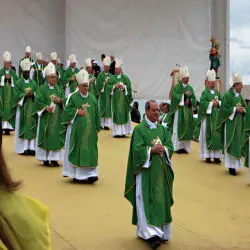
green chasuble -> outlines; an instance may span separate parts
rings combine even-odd
[[[44,82],[43,74],[44,66],[43,64],[40,65],[40,69],[39,67],[37,61],[32,67],[34,70],[33,80],[36,82],[38,87],[40,87]]]
[[[206,142],[207,150],[222,150],[223,148],[222,142],[223,136],[223,131],[221,126],[220,125],[220,107],[214,107],[212,108],[212,112],[211,114],[207,114],[207,110],[210,103],[213,99],[217,99],[219,101],[223,100],[222,99],[220,93],[216,90],[215,89],[213,95],[208,87],[203,92],[200,99],[200,104],[198,116],[198,122],[197,126],[201,126],[200,125],[205,117],[206,121]]]
[[[101,128],[100,114],[96,98],[89,92],[87,97],[83,97],[80,91],[75,92],[77,93],[72,94],[64,111],[63,116],[63,124],[67,125],[74,119],[70,136],[70,140],[68,160],[73,166],[80,167],[90,167],[94,168],[98,166],[98,148],[97,144],[98,140],[98,133]],[[83,109],[87,111],[87,116],[80,116],[76,115],[78,109]]]
[[[0,69],[0,103],[1,101],[0,110],[0,117],[2,121],[8,121],[11,125],[14,129],[15,128],[15,124],[16,106],[16,95],[15,84],[18,79],[18,78],[14,70],[10,68],[11,69],[7,70],[4,67]],[[6,74],[10,75],[13,81],[13,82],[4,78]]]
[[[175,113],[178,109],[178,140],[182,141],[185,140],[191,140],[193,139],[194,127],[193,108],[197,107],[196,106],[196,97],[193,89],[189,84],[185,87],[184,87],[182,82],[178,82],[173,89],[170,110],[168,114],[168,127],[170,131],[171,135],[173,132],[173,127],[175,115]],[[186,98],[191,101],[190,105],[179,106],[180,103],[183,95],[184,95],[184,100],[186,100]],[[193,92],[191,96],[186,97],[185,92],[186,92],[188,91]]]
[[[245,117],[244,126],[244,127],[243,145],[242,146],[243,150],[243,154],[245,158],[245,164],[243,164],[247,167],[249,167],[249,144],[250,128],[250,102],[249,102],[246,115]]]
[[[126,87],[127,89],[127,94],[126,96],[125,89],[118,89],[114,88],[112,98],[111,100],[112,102],[113,123],[119,125],[128,123],[130,114],[130,105],[133,100],[131,83],[129,79],[126,75],[122,74],[120,77],[116,75],[113,75],[110,79],[108,83],[108,87],[113,88],[115,84],[122,82]]]
[[[98,76],[96,82],[96,92],[99,103],[101,117],[104,118],[110,118],[112,117],[111,108],[111,86],[106,83],[104,86],[105,81],[108,81],[112,75],[111,73],[100,72]]]
[[[36,82],[30,79],[28,83],[25,83],[25,82],[24,78],[22,78],[18,80],[16,84],[17,104],[23,99],[23,103],[20,107],[20,111],[19,130],[19,137],[23,139],[32,140],[36,138],[37,126],[37,117],[35,101],[35,94],[37,89],[37,85]],[[34,94],[31,98],[25,95],[30,92]]]
[[[243,126],[244,114],[238,113],[237,111],[232,121],[229,118],[234,111],[234,107],[241,106],[245,108],[246,109],[245,103],[240,93],[237,98],[235,94],[233,87],[224,95],[221,110],[221,124],[222,126],[226,126],[226,135],[224,139],[226,143],[226,147],[227,153],[233,157],[233,158],[240,159],[242,155],[241,148],[243,140]]]
[[[25,57],[21,59],[19,63],[19,78],[21,78],[23,76],[21,66],[20,65],[22,60],[26,59],[28,57]],[[34,63],[35,62],[33,58],[32,60],[31,56],[29,59],[31,63]]]
[[[96,98],[96,79],[94,75],[95,74],[89,74],[89,93],[93,94]]]
[[[63,82],[62,80],[63,86],[62,84],[63,89],[65,89],[67,84],[69,83],[70,93],[73,93],[76,89],[78,86],[78,84],[76,80],[74,81],[70,81],[71,77],[75,76],[79,71],[79,69],[77,68],[71,69],[73,68],[68,67],[63,76]]]
[[[49,86],[46,81],[37,91],[36,96],[36,104],[37,112],[43,111],[40,117],[40,121],[38,139],[38,146],[43,149],[49,151],[57,151],[61,150],[64,146],[65,136],[65,130],[61,123],[63,108],[66,102],[66,98],[61,87],[56,84],[54,87]],[[62,104],[56,104],[54,113],[48,112],[44,109],[48,106],[50,106],[54,97],[58,97],[62,99]]]
[[[174,150],[170,135],[166,129],[161,125],[157,124],[157,128],[150,129],[145,119],[140,124],[135,127],[131,141],[128,160],[125,190],[125,196],[132,205],[133,207],[133,213],[132,222],[135,226],[137,223],[136,198],[136,176],[138,173],[142,173],[142,186],[143,200],[146,219],[148,224],[156,226],[161,226],[172,221],[171,211],[171,207],[173,204],[173,196],[172,189],[174,177],[174,174],[171,167],[166,163],[166,156],[151,155],[149,168],[142,168],[147,159],[148,151],[149,147],[153,147],[158,137],[161,141],[162,145],[168,149],[169,155],[171,157]]]

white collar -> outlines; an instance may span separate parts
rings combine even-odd
[[[81,96],[84,98],[87,98],[88,96],[88,91],[86,95],[84,95],[79,91]]]
[[[215,93],[215,90],[210,89],[210,93],[213,94]]]
[[[182,82],[183,87],[185,88],[189,85],[187,84],[185,84]]]
[[[106,74],[104,75],[108,75],[109,72],[105,73],[107,72],[103,72]]]
[[[235,96],[238,97],[239,95],[239,93],[238,93],[233,89]]]
[[[54,89],[55,87],[56,86],[51,86],[48,82],[49,89]]]
[[[27,80],[24,79],[24,81],[25,83],[29,83],[29,79]]]
[[[150,129],[154,129],[157,128],[157,121],[154,123],[149,120],[145,114],[145,119],[148,124],[150,128]]]
[[[5,69],[5,73],[8,74],[9,74],[9,70]]]
[[[121,74],[116,76],[118,77],[116,78],[120,79],[121,78]]]

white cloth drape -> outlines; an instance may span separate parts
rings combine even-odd
[[[175,152],[176,151],[177,151],[181,149],[185,149],[188,153],[191,151],[191,141],[180,141],[178,138],[178,109],[175,113],[174,119],[173,130],[172,140]],[[183,126],[185,126],[184,123]]]
[[[104,127],[110,127],[108,128],[112,127],[112,118],[101,118],[101,126]]]
[[[129,113],[129,118],[128,123],[120,125],[116,124],[113,121],[112,126],[112,134],[113,136],[117,136],[128,135],[132,133],[132,126],[131,117]]]

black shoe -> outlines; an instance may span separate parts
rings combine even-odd
[[[187,153],[185,149],[180,149],[174,152],[178,153],[176,154],[183,154]]]
[[[24,155],[29,155],[29,153],[30,155],[29,150],[25,150],[23,154]]]
[[[206,158],[206,163],[212,163],[211,158]]]
[[[214,163],[219,164],[221,164],[221,160],[219,158],[215,158],[214,161]]]
[[[98,177],[97,176],[95,177],[89,177],[87,181],[88,181],[88,184],[92,184],[97,181],[98,181]]]
[[[236,170],[232,168],[229,168],[229,171],[230,175],[235,176],[237,175]]]
[[[147,241],[153,250],[154,249],[158,249],[156,248],[160,247],[161,243],[161,239],[157,236],[153,237],[147,240]]]
[[[42,161],[44,162],[44,166],[50,166],[49,161]]]
[[[108,127],[104,127],[104,130],[110,130],[110,128]]]
[[[29,150],[29,155],[34,156],[35,156],[35,151],[33,150]]]
[[[52,166],[57,167],[59,166],[59,163],[56,161],[51,161]]]
[[[5,131],[5,135],[10,135],[10,130],[6,129],[8,130],[3,130]]]

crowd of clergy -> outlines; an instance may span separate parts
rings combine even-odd
[[[217,73],[212,69],[207,71],[207,84],[200,98],[198,116],[194,119],[194,112],[197,108],[197,100],[194,90],[189,82],[189,71],[187,66],[181,67],[179,71],[179,79],[171,91],[171,101],[162,105],[160,114],[158,103],[154,100],[147,101],[145,107],[145,113],[141,122],[132,130],[132,126],[130,112],[133,99],[131,83],[128,77],[122,71],[122,59],[115,59],[114,71],[110,72],[110,66],[114,61],[114,57],[104,56],[102,70],[98,72],[94,70],[93,60],[88,57],[85,61],[86,65],[79,68],[75,54],[69,55],[68,64],[64,69],[57,59],[57,53],[52,51],[50,62],[44,63],[41,53],[36,53],[36,60],[31,59],[31,48],[27,46],[25,52],[25,57],[20,60],[18,76],[11,66],[11,54],[7,50],[3,55],[3,66],[0,72],[0,108],[2,131],[7,135],[15,129],[15,153],[34,156],[46,166],[58,166],[63,161],[63,168],[62,175],[73,179],[77,182],[84,180],[91,184],[98,180],[98,134],[102,129],[107,130],[112,129],[112,137],[123,137],[132,134],[128,163],[125,190],[125,196],[131,203],[133,207],[133,224],[137,225],[137,235],[148,242],[154,250],[171,238],[171,207],[173,203],[172,191],[174,176],[171,159],[174,152],[180,155],[190,153],[192,140],[200,141],[200,158],[210,164],[221,164],[223,158],[225,167],[229,169],[230,175],[237,176],[237,171],[243,168],[242,157],[245,157],[245,164],[248,168],[249,155],[250,111],[241,95],[242,81],[240,74],[233,74],[233,83],[231,88],[222,96],[217,87]]]

